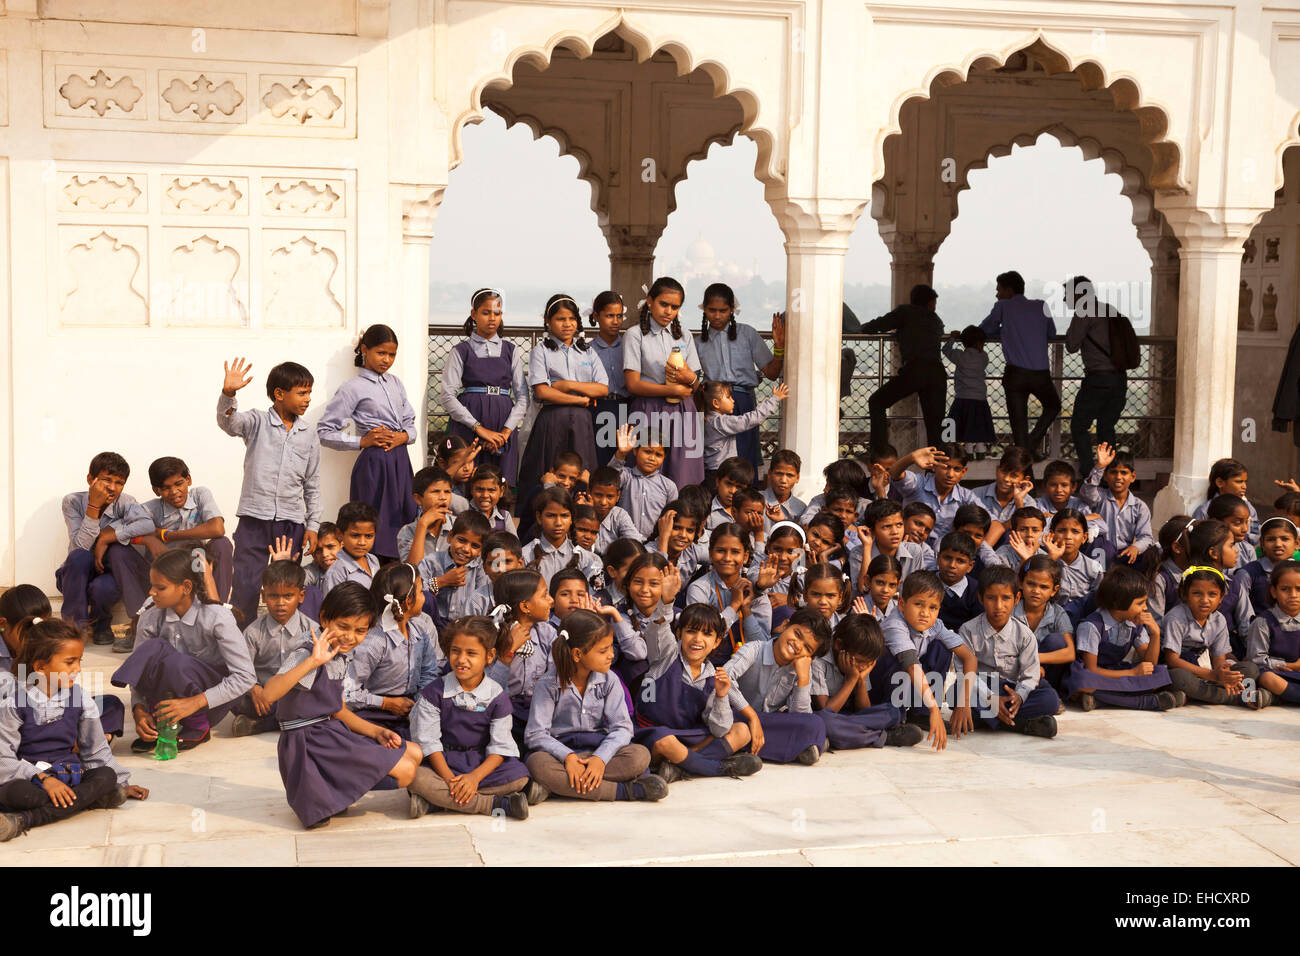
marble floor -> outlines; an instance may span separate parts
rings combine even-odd
[[[115,755],[152,796],[113,811],[90,811],[0,846],[0,865],[329,865],[376,863],[480,866],[517,864],[732,865],[1010,864],[1015,865],[1289,865],[1300,860],[1300,710],[1278,706],[1263,711],[1191,705],[1169,714],[1071,710],[1060,718],[1060,736],[1050,741],[984,731],[952,743],[942,754],[921,747],[827,754],[815,767],[768,765],[754,778],[681,781],[659,804],[602,805],[551,799],[521,822],[437,812],[411,822],[405,791],[372,793],[326,828],[306,833],[287,806],[277,769],[275,735],[232,740],[224,723],[210,742],[167,763],[130,754],[126,740],[115,743]],[[87,649],[86,672],[107,675],[122,658],[94,647]]]

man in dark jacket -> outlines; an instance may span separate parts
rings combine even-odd
[[[895,333],[901,354],[902,364],[896,375],[881,385],[869,398],[872,447],[889,441],[887,412],[896,403],[914,394],[919,396],[928,445],[937,445],[941,440],[941,428],[946,394],[947,376],[940,350],[944,329],[943,322],[936,312],[937,294],[931,286],[919,283],[910,291],[909,302],[864,325],[861,331],[868,334]]]
[[[1065,307],[1074,314],[1065,338],[1068,352],[1082,352],[1084,375],[1074,405],[1070,429],[1079,463],[1079,474],[1086,477],[1093,467],[1093,446],[1089,429],[1095,419],[1097,442],[1116,446],[1115,427],[1125,408],[1127,391],[1127,379],[1125,371],[1117,367],[1112,358],[1113,345],[1110,341],[1110,317],[1119,314],[1110,304],[1099,301],[1090,279],[1077,275],[1066,283],[1064,291]]]

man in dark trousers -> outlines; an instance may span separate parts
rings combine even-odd
[[[1093,446],[1089,429],[1095,419],[1097,442],[1116,446],[1115,426],[1125,408],[1127,388],[1127,373],[1116,366],[1111,357],[1110,316],[1119,314],[1112,306],[1097,299],[1095,289],[1087,277],[1077,276],[1067,282],[1064,291],[1065,307],[1074,313],[1066,335],[1066,347],[1069,352],[1082,352],[1084,375],[1075,401],[1070,429],[1079,463],[1079,474],[1086,476],[1093,467]]]
[[[1014,444],[1029,451],[1035,461],[1043,461],[1042,439],[1060,411],[1061,403],[1050,373],[1047,339],[1056,330],[1047,305],[1042,299],[1026,299],[1024,278],[1017,272],[1009,271],[996,277],[996,304],[980,326],[989,341],[1001,341],[1005,364],[1003,383]],[[1039,399],[1043,412],[1031,433],[1028,429],[1028,402],[1031,395]]]
[[[943,322],[936,312],[937,294],[931,286],[919,283],[910,291],[909,302],[864,325],[861,332],[868,334],[896,333],[902,364],[896,375],[881,385],[869,398],[871,438],[872,447],[889,442],[887,412],[896,403],[914,394],[919,396],[928,446],[941,442],[941,426],[946,395],[947,375],[940,351],[944,330]]]

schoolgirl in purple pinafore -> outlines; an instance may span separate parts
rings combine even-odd
[[[1065,680],[1065,691],[1069,696],[1082,691],[1092,691],[1097,701],[1119,707],[1142,710],[1141,699],[1152,695],[1171,684],[1166,665],[1155,664],[1151,675],[1127,675],[1119,677],[1108,677],[1089,670],[1084,662],[1080,651]],[[1137,646],[1135,636],[1145,629],[1137,625],[1129,628],[1127,641],[1120,645],[1107,639],[1102,611],[1096,611],[1079,623],[1079,630],[1089,623],[1095,627],[1100,637],[1096,654],[1098,667],[1109,670],[1125,670],[1132,666],[1124,661],[1130,650]],[[1080,646],[1080,634],[1076,631],[1076,647]]]
[[[1300,658],[1300,630],[1286,631],[1271,609],[1258,616],[1267,622],[1269,641],[1267,657],[1281,660],[1292,663]],[[1262,665],[1259,670],[1274,674],[1287,682],[1287,687],[1280,696],[1283,701],[1292,704],[1300,704],[1300,671],[1284,670]]]
[[[732,750],[725,740],[714,736],[707,727],[704,713],[709,697],[715,693],[715,676],[706,677],[703,690],[687,684],[683,675],[684,661],[678,652],[669,667],[656,678],[646,678],[637,697],[634,714],[634,741],[653,751],[654,744],[664,737],[673,736],[689,749],[704,741],[710,742],[698,752],[704,757],[719,760],[731,755]]]
[[[347,668],[346,656],[341,653],[302,679],[278,702],[277,715],[281,730],[277,748],[279,767],[289,805],[307,828],[347,809],[367,792],[380,787],[406,752],[404,748],[391,749],[355,733],[334,715],[343,708],[343,683]],[[310,643],[289,654],[279,673],[287,673],[313,653]]]
[[[457,775],[466,774],[476,770],[487,758],[492,722],[513,713],[512,702],[508,692],[502,688],[483,711],[468,710],[454,706],[453,699],[444,694],[444,678],[438,678],[426,685],[419,693],[438,710],[440,715],[440,734],[444,757],[450,769]],[[499,766],[479,782],[479,789],[497,787],[530,777],[527,768],[517,757],[503,757]],[[492,679],[484,675],[484,680]]]
[[[1265,559],[1257,559],[1247,564],[1234,577],[1234,581],[1244,573],[1248,582],[1248,593],[1254,614],[1258,616],[1264,614],[1273,604],[1270,592],[1270,577],[1272,568],[1265,568],[1262,562]]]

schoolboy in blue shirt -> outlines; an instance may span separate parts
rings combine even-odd
[[[205,487],[193,485],[189,468],[181,458],[163,456],[149,465],[149,483],[157,497],[143,504],[153,519],[155,530],[142,541],[153,557],[173,548],[198,546],[203,548],[208,558],[216,601],[228,603],[233,583],[233,544],[225,535],[224,518],[210,490]]]

